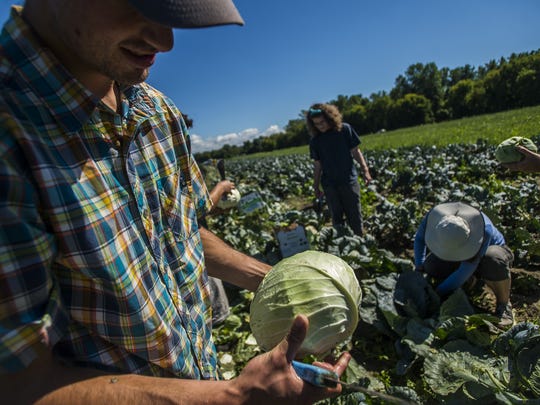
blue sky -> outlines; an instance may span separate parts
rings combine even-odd
[[[360,94],[367,96],[375,92],[391,89],[397,76],[404,73],[410,64],[435,62],[439,68],[446,67],[452,68],[468,64],[478,67],[490,60],[540,48],[540,0],[453,0],[449,1],[427,0],[271,0],[235,0],[236,4],[246,23],[243,27],[233,26],[188,30],[175,30],[175,48],[169,53],[159,55],[148,81],[169,96],[195,122],[192,131],[194,151],[200,151],[219,148],[225,143],[241,145],[246,140],[278,131],[312,103],[330,101],[340,95]],[[7,17],[11,0],[0,0],[0,18],[4,21]]]

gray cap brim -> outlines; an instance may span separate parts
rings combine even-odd
[[[129,0],[130,3],[142,14],[147,18],[166,26],[177,28],[190,28],[207,27],[230,24],[244,25],[244,22],[235,6],[231,0]]]

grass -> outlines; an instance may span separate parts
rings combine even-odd
[[[540,106],[536,106],[514,110],[465,118],[456,120],[389,131],[382,133],[365,135],[361,136],[361,149],[366,151],[373,150],[390,149],[407,146],[418,145],[431,145],[442,146],[459,143],[473,143],[480,139],[484,139],[493,144],[497,144],[509,137],[516,136],[532,137],[540,134]],[[308,145],[248,155],[240,158],[257,158],[261,157],[308,153]]]

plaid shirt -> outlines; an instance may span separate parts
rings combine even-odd
[[[211,337],[211,314],[201,241],[196,217],[208,211],[211,203],[199,170],[192,157],[185,122],[172,102],[146,84],[122,88],[122,114],[116,113],[98,100],[66,71],[50,51],[42,47],[20,16],[20,8],[14,8],[0,38],[0,370],[13,371],[25,367],[34,359],[36,346],[44,342],[53,348],[54,353],[71,364],[92,366],[109,370],[160,376],[180,376],[190,378],[217,378],[215,349]]]

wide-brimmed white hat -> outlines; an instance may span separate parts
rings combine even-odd
[[[480,250],[484,237],[484,231],[485,225],[483,217],[479,210],[467,204],[460,202],[451,202],[437,205],[429,212],[427,220],[425,236],[425,241],[428,248],[433,254],[443,260],[450,261],[463,261],[473,258]]]
[[[245,23],[231,0],[129,0],[129,2],[143,14],[147,18],[167,26],[178,28],[188,28],[205,27],[228,24],[235,24],[242,25]]]

